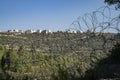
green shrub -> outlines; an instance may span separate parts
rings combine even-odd
[[[0,51],[3,51],[4,50],[4,46],[0,44]]]
[[[111,51],[110,49],[111,54],[111,58],[114,60],[118,61],[119,63],[120,57],[120,43],[117,43],[112,49]]]

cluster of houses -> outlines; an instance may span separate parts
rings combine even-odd
[[[47,33],[45,34],[49,33],[53,33],[52,32],[51,30],[40,30],[40,29],[36,31],[37,30],[30,29],[25,31],[16,29],[12,30],[8,30],[7,32],[12,33],[29,33],[27,34],[32,33]]]
[[[44,34],[52,33],[52,31],[48,29],[49,30],[39,30],[41,29],[36,30],[30,29],[25,31],[16,29],[12,29],[7,31],[9,33],[29,33],[27,34],[34,33],[46,33]],[[83,31],[79,30],[80,31],[71,30],[73,29],[69,29],[65,31],[58,30],[57,32],[62,32],[65,33],[63,32],[70,33],[83,33]],[[1,30],[0,32],[2,32]]]
[[[48,29],[49,30],[42,30],[40,29],[36,30],[30,29],[25,31],[16,29],[12,29],[14,30],[9,30],[6,32],[11,33],[28,33],[26,34],[35,33],[46,33],[44,34],[52,33],[52,31]],[[85,33],[81,30],[76,31],[71,29],[67,29],[66,31],[62,31],[58,30],[57,32],[62,32],[65,33],[63,32],[70,33]],[[93,32],[93,30],[89,29],[91,30],[87,30],[87,33]],[[2,32],[1,30],[0,32]]]

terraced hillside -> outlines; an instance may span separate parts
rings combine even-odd
[[[80,34],[79,32],[78,34],[72,33],[67,33],[57,32],[53,32],[55,33],[45,34],[41,33],[41,34],[36,33],[30,34],[24,34],[26,33],[21,34],[17,34],[17,35],[14,33],[0,33],[0,42],[1,44],[6,46],[8,48],[12,46],[13,47],[18,48],[20,46],[24,45],[26,50],[30,50],[32,48],[35,50],[33,51],[38,51],[44,53],[53,53],[58,54],[56,53],[63,54],[72,53],[76,52],[89,51],[91,49],[102,50],[103,47],[107,49],[110,49],[116,42],[116,40],[119,41],[119,36],[117,34],[109,33],[105,33],[101,35],[97,33],[88,35],[85,33]],[[89,50],[84,50],[84,49],[88,49]]]
[[[84,80],[88,80],[94,78],[96,78],[94,73],[96,73],[97,67],[96,65],[100,63],[98,62],[105,59],[110,55],[109,49],[110,51],[114,45],[120,41],[120,36],[119,34],[107,33],[91,33],[89,34],[85,33],[79,34],[81,33],[74,34],[76,33],[66,33],[54,32],[56,33],[44,34],[40,34],[36,33],[30,34],[21,33],[23,34],[9,33],[0,33],[0,75],[0,79],[9,80],[35,80],[33,79],[42,80],[80,80],[78,79]],[[101,72],[100,74],[100,78],[104,78],[101,74],[103,73]],[[100,70],[102,71],[102,67]],[[99,74],[96,75],[99,76]]]

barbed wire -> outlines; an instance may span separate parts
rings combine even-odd
[[[93,13],[86,13],[82,16],[76,17],[78,18],[74,21],[72,23],[69,28],[70,29],[76,30],[83,33],[84,35],[85,36],[80,36],[80,39],[79,39],[84,46],[92,48],[92,52],[98,50],[97,48],[96,50],[96,46],[98,46],[97,44],[93,44],[94,41],[99,42],[99,39],[101,39],[102,41],[101,46],[102,44],[101,48],[98,48],[101,50],[105,52],[106,54],[116,43],[120,42],[116,40],[114,36],[114,40],[112,36],[108,38],[107,37],[105,34],[110,33],[115,35],[116,34],[120,33],[120,14],[119,10],[117,10],[113,8],[112,8],[109,6],[103,6],[97,9],[98,10],[91,12]],[[109,43],[111,43],[111,46],[109,47],[105,47],[108,46]],[[71,42],[75,43],[74,41],[76,40],[71,40]],[[77,39],[78,43],[76,44],[80,44],[78,40]],[[93,46],[88,46],[91,44]],[[98,39],[96,39],[98,37],[100,38]],[[87,45],[85,44],[88,43]],[[76,53],[75,51],[74,53]]]
[[[107,31],[105,30],[112,28],[110,29],[115,29],[117,32],[113,32],[115,33],[119,32],[120,30],[120,24],[119,26],[120,22],[120,14],[118,13],[119,14],[114,14],[115,12],[119,12],[117,11],[116,10],[111,8],[108,6],[104,6],[97,9],[98,10],[91,12],[93,13],[86,13],[82,16],[80,16],[76,19],[78,20],[73,21],[69,28],[72,29],[79,30],[85,32],[87,30],[91,30],[93,32],[102,32]]]

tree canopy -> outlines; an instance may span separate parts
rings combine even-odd
[[[120,0],[105,0],[104,2],[108,4],[109,5],[115,5],[116,7],[114,8],[118,9],[119,8],[120,10]]]

